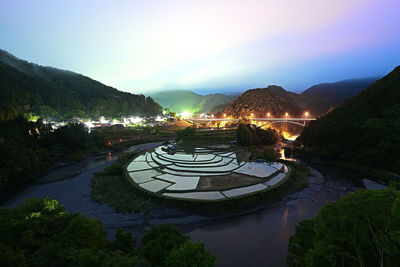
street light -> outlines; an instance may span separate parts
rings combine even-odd
[[[308,118],[309,112],[305,112],[305,117]]]
[[[287,119],[289,114],[288,113],[287,111],[285,114],[286,119]]]
[[[225,117],[223,118],[226,118],[226,114],[222,115]]]
[[[270,113],[268,111],[267,116],[269,120],[270,117]]]

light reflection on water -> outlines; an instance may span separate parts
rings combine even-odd
[[[284,131],[283,130],[282,135],[286,140],[294,141],[299,135],[292,135],[291,133]]]

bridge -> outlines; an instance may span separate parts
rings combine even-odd
[[[259,127],[263,127],[274,123],[289,123],[305,127],[306,123],[307,122],[311,121],[316,120],[316,118],[304,117],[283,117],[281,118],[251,118],[251,124],[256,124],[258,128]],[[206,123],[210,124],[213,122],[239,122],[239,119],[227,118],[187,118],[185,120],[191,123]]]

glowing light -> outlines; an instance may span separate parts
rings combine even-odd
[[[93,123],[90,121],[88,121],[84,123],[87,128],[89,128],[89,129],[94,127]]]
[[[284,131],[283,130],[282,135],[286,140],[289,140],[293,141],[299,136],[297,135],[293,135],[288,132]]]
[[[225,117],[226,117],[226,114],[222,115]]]
[[[270,117],[270,113],[268,111],[267,116],[269,120]]]
[[[132,124],[136,124],[141,122],[144,120],[142,118],[136,117],[131,117],[130,120]]]
[[[214,118],[214,114],[211,114],[211,118]]]
[[[305,117],[308,118],[309,112],[305,112]]]
[[[191,117],[191,113],[187,111],[183,111],[185,112],[182,112],[181,116],[183,119],[187,119]]]
[[[255,114],[251,113],[251,117],[255,116],[253,115]]]
[[[109,122],[109,120],[106,120],[104,116],[101,116],[99,119],[100,123],[103,124],[108,124]]]
[[[287,111],[285,114],[286,120],[288,116],[289,115]]]

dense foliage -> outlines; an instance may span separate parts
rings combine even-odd
[[[338,202],[325,205],[316,218],[302,222],[297,226],[295,235],[290,238],[287,260],[289,266],[400,266],[400,193],[392,188],[382,190],[360,190],[344,197]]]
[[[190,140],[194,138],[195,138],[196,130],[194,127],[187,127],[184,129],[176,131],[176,141],[178,142],[182,140]]]
[[[40,66],[20,60],[16,58],[4,51],[0,50],[0,119],[8,119],[13,118],[18,114],[32,113],[37,114],[46,119],[69,119],[75,116],[80,117],[90,117],[96,119],[100,116],[115,117],[138,115],[142,116],[147,115],[155,115],[161,112],[161,108],[152,98],[119,91],[82,75],[67,71],[60,70],[53,68]]]
[[[104,147],[105,143],[102,136],[95,132],[89,134],[82,124],[71,124],[61,127],[54,131],[40,120],[36,122],[29,122],[23,116],[19,116],[8,121],[0,120],[0,167],[0,192],[21,182],[32,178],[45,170],[52,162],[51,158],[58,157],[74,158],[79,159],[78,155],[91,149]]]
[[[39,144],[39,139],[40,133],[48,132],[47,127],[39,122],[37,123],[29,122],[24,118],[20,116],[12,120],[6,121],[0,121],[0,176],[0,191],[18,183],[25,179],[28,179],[39,173],[48,166],[50,165],[51,161],[48,150]]]
[[[252,127],[254,126],[248,124],[246,125],[241,123],[238,127],[237,134],[237,139],[240,145],[248,146],[253,145],[272,145],[279,141],[279,135],[277,131],[269,128],[265,130],[258,127]]]
[[[2,266],[146,266],[214,266],[216,262],[215,257],[203,248],[202,244],[193,244],[188,237],[183,235],[174,227],[170,225],[164,225],[151,229],[143,238],[143,247],[136,247],[136,242],[131,233],[118,229],[113,242],[106,239],[104,225],[97,219],[87,218],[80,214],[69,214],[54,200],[46,198],[41,200],[31,199],[26,201],[14,209],[8,209],[0,208],[0,261]]]
[[[394,71],[382,79],[376,82],[326,115],[311,123],[304,130],[298,140],[302,141],[308,152],[324,157],[354,162],[385,169],[400,173],[400,151],[399,147],[400,139],[400,67],[397,67]]]

